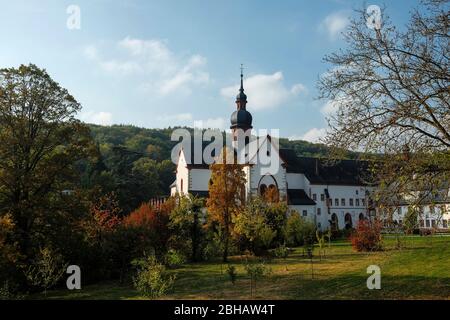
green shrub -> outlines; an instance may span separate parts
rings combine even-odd
[[[244,267],[246,271],[250,278],[251,290],[251,296],[253,297],[254,292],[256,292],[256,284],[258,280],[265,276],[270,274],[272,272],[271,268],[266,266],[265,263],[261,262],[257,263],[246,262]]]
[[[176,275],[169,275],[164,265],[160,264],[154,256],[150,256],[145,259],[137,260],[133,261],[133,263],[138,269],[136,276],[133,279],[134,287],[144,296],[153,299],[160,297],[172,289],[176,278]]]
[[[286,228],[286,239],[287,243],[291,246],[302,246],[304,243],[304,239],[315,238],[315,233],[316,229],[314,223],[308,221],[303,218],[295,211],[292,211],[287,221]]]
[[[10,284],[10,281],[6,280],[0,287],[0,300],[16,300],[23,299],[23,296],[18,294],[17,286],[13,285]]]
[[[181,252],[171,249],[167,252],[166,257],[166,264],[171,268],[175,268],[180,266],[186,263],[186,259],[184,255]]]
[[[285,259],[288,257],[289,253],[289,248],[288,248],[284,245],[282,245],[278,247],[274,250],[274,253],[275,257]]]
[[[40,249],[39,253],[33,264],[29,267],[25,273],[27,279],[30,284],[44,290],[44,294],[46,295],[48,289],[56,285],[66,271],[67,266],[68,265],[64,263],[62,255],[48,248],[43,248],[45,249]]]

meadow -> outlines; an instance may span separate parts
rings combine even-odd
[[[427,237],[413,236],[401,236],[399,249],[394,236],[385,236],[383,240],[383,251],[375,252],[355,252],[348,241],[335,241],[325,248],[324,256],[320,257],[318,247],[315,248],[313,262],[305,256],[302,248],[297,248],[285,259],[274,259],[267,263],[272,272],[256,283],[256,290],[251,295],[250,280],[244,269],[244,262],[249,257],[239,256],[232,256],[229,263],[235,266],[238,274],[236,282],[232,284],[226,271],[226,265],[218,261],[186,264],[170,271],[177,274],[176,283],[171,293],[161,299],[299,299],[303,300],[314,299],[450,299],[450,236],[436,235]],[[121,285],[117,282],[112,281],[86,286],[76,292],[65,289],[50,291],[46,296],[36,295],[30,298],[37,299],[143,299],[131,285]],[[366,268],[370,265],[378,265],[381,270],[381,290],[369,290],[365,284],[369,275]]]

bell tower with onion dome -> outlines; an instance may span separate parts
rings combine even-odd
[[[244,93],[243,80],[243,68],[241,64],[241,75],[240,73],[241,80],[239,92],[236,99],[237,110],[233,112],[230,119],[231,123],[230,129],[232,130],[233,140],[234,144],[239,138],[239,134],[245,133],[245,144],[248,144],[251,131],[252,127],[252,117],[251,113],[246,110],[247,98],[246,94]]]

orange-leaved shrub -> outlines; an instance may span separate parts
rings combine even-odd
[[[381,250],[381,223],[378,221],[360,220],[355,231],[351,234],[350,238],[353,248],[358,251],[376,251]]]

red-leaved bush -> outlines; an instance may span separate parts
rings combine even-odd
[[[169,220],[170,214],[176,204],[174,199],[170,199],[158,207],[154,207],[149,203],[144,203],[137,209],[124,218],[123,222],[125,228],[133,229],[140,234],[141,241],[151,244],[157,254],[158,254],[165,250],[170,236],[169,229]]]
[[[350,238],[353,248],[358,251],[376,251],[381,250],[381,223],[377,221],[360,220],[355,231],[351,234]]]

